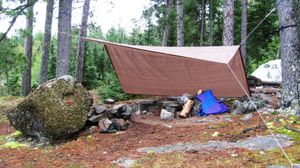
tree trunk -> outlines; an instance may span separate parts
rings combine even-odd
[[[300,80],[299,82],[300,76],[300,50],[299,41],[297,13],[296,4],[295,0],[277,0],[278,5],[277,10],[279,18],[280,32],[280,40],[281,44],[280,48],[281,52],[281,57],[282,63],[281,61],[282,71],[282,98],[281,102],[283,107],[292,107],[294,114],[299,114],[299,104]]]
[[[177,0],[177,46],[184,46],[184,31],[183,14],[183,0]]]
[[[31,88],[31,76],[32,58],[32,54],[33,38],[32,34],[33,26],[33,22],[34,18],[33,13],[33,5],[27,8],[26,17],[26,28],[29,34],[25,37],[25,45],[24,50],[25,48],[26,65],[22,76],[22,81],[23,93],[22,91],[23,96],[27,96],[30,92]]]
[[[59,7],[58,28],[58,35],[57,39],[58,39],[57,45],[58,45],[57,50],[57,54],[56,73],[56,77],[58,77],[69,74],[70,66],[70,60],[71,40],[71,27],[72,7],[72,0],[59,0]]]
[[[213,16],[213,0],[210,0],[209,9],[209,15],[210,13],[209,20],[209,45],[212,46],[213,42],[213,29],[212,29],[214,21]]]
[[[44,33],[43,50],[42,55],[41,66],[39,83],[40,85],[48,80],[48,67],[49,53],[51,41],[52,22],[53,14],[54,0],[48,0],[47,3],[46,16]]]
[[[83,77],[83,66],[84,62],[85,46],[85,42],[84,40],[80,38],[78,43],[77,58],[76,75],[77,82],[82,83]],[[79,34],[80,37],[86,37],[87,35],[87,29],[88,19],[90,4],[90,0],[85,0],[84,3],[82,17],[81,24],[81,28]]]
[[[164,29],[163,35],[163,39],[162,46],[167,46],[167,43],[169,38],[170,26],[169,21],[170,23],[170,17],[173,7],[173,0],[167,0],[167,17],[166,15],[167,20],[166,25]]]
[[[224,0],[224,22],[223,39],[223,45],[227,46],[229,45],[233,45],[234,38],[233,37],[234,19],[234,0]]]
[[[248,0],[242,0],[242,26],[241,41],[242,41],[241,46],[241,50],[243,58],[244,65],[246,65],[247,57],[246,48],[247,44],[247,40],[245,39],[247,36],[247,12]]]
[[[298,23],[300,23],[300,0],[298,0],[297,4],[298,14]],[[299,25],[298,28],[299,31],[298,31],[300,35],[300,27]]]
[[[200,8],[198,8],[202,10],[200,10],[201,12],[201,22],[200,37],[200,46],[203,46],[204,45],[204,41],[205,25],[205,19],[206,11],[205,13],[206,7],[206,0],[202,0],[202,3]]]

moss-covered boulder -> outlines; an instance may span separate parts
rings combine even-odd
[[[12,110],[8,114],[9,121],[16,129],[28,135],[47,138],[50,139],[56,139],[66,137],[80,130],[85,124],[88,112],[92,104],[92,99],[88,91],[80,84],[76,83],[72,76],[64,76],[59,78],[51,80],[41,85]]]

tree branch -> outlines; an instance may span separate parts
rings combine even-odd
[[[39,0],[34,0],[30,1],[23,5],[21,5],[15,8],[10,10],[11,11],[15,11],[16,13],[13,17],[7,30],[2,34],[1,35],[0,39],[0,43],[5,39],[8,33],[11,29],[15,23],[18,17],[24,13],[25,9],[27,9],[27,8],[32,6]],[[0,11],[8,12],[8,10],[4,9],[3,11],[3,9]]]

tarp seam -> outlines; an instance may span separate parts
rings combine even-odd
[[[142,51],[144,51],[156,53],[162,54],[169,55],[177,57],[183,57],[189,59],[205,61],[215,63],[226,64],[232,59],[232,58],[228,60],[228,62],[224,62],[214,61],[206,60],[202,58],[187,57],[187,56],[178,55],[165,52],[161,52],[157,51],[148,50],[140,48],[137,47],[137,48],[130,45],[124,44],[120,44],[107,41],[93,38],[83,37],[79,37],[87,41],[91,41],[103,44],[104,45],[108,44],[109,45],[114,45],[127,48],[134,49]],[[240,49],[239,48],[239,45],[235,45],[233,46],[238,48],[236,50]],[[151,46],[154,47],[160,47],[158,46]],[[220,47],[222,47],[221,45]]]

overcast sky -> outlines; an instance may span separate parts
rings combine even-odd
[[[129,33],[134,26],[134,24],[131,19],[135,19],[139,20],[145,7],[150,5],[150,0],[91,0],[91,6],[90,10],[94,12],[92,18],[89,18],[89,22],[93,22],[101,26],[103,31],[107,33],[107,30],[113,26],[117,27],[119,25],[127,30]],[[40,0],[34,7],[35,14],[34,33],[39,32],[43,32],[45,19],[46,3]],[[82,8],[83,4],[78,3],[74,3],[73,6],[74,9],[72,15],[72,25],[80,24],[81,20]],[[21,28],[25,28],[26,23],[24,15],[23,17],[19,17],[9,35],[14,34],[17,30]],[[0,16],[0,32],[5,32],[9,24],[9,20],[3,16]],[[57,31],[57,24],[58,8],[58,4],[55,4],[55,8],[54,13],[52,30],[55,34]],[[14,3],[9,4],[9,8],[12,8],[18,4]]]

